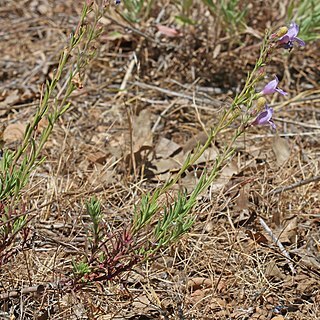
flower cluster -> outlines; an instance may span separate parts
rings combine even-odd
[[[305,42],[301,39],[297,37],[297,36],[299,32],[299,26],[294,22],[292,22],[286,33],[278,39],[278,45],[283,48],[291,50],[293,47],[293,43],[296,42],[301,46],[305,46]]]
[[[272,119],[273,109],[268,106],[266,99],[262,96],[278,93],[284,96],[288,94],[278,87],[279,80],[276,75],[275,78],[267,84],[265,86],[261,92],[256,96],[259,97],[257,104],[257,108],[260,109],[264,106],[264,110],[260,112],[256,118],[252,123],[252,125],[270,126],[276,131],[276,126]],[[296,42],[301,46],[305,46],[305,42],[299,38],[297,36],[299,32],[299,26],[294,22],[292,22],[289,27],[290,28],[284,27],[280,28],[277,33],[273,34],[270,39],[276,39],[276,48],[283,48],[291,51],[293,47],[294,42]]]

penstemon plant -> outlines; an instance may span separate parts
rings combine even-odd
[[[272,130],[276,130],[276,126],[272,119],[273,111],[267,104],[266,96],[276,93],[287,95],[282,89],[278,87],[279,81],[276,75],[260,92],[256,92],[256,86],[264,77],[266,67],[277,50],[283,48],[287,50],[291,50],[295,41],[301,46],[305,43],[297,37],[299,27],[293,22],[289,27],[280,28],[277,32],[271,35],[267,33],[262,44],[259,58],[252,72],[248,75],[243,90],[236,96],[231,104],[223,113],[216,126],[211,129],[207,139],[203,146],[198,145],[193,154],[189,154],[178,173],[164,185],[147,194],[143,195],[135,209],[130,229],[126,227],[122,233],[116,232],[102,234],[97,230],[102,230],[101,222],[96,219],[102,215],[96,213],[99,206],[94,199],[87,203],[87,210],[92,220],[92,232],[91,248],[94,249],[86,260],[74,265],[75,276],[73,280],[73,284],[86,283],[90,281],[111,280],[120,274],[130,270],[138,263],[154,257],[158,251],[164,249],[177,240],[191,228],[196,218],[193,210],[197,203],[198,196],[210,186],[233,155],[235,149],[234,145],[236,141],[245,131],[254,126],[270,126]],[[191,194],[180,192],[171,203],[164,203],[163,198],[179,180],[184,172],[197,161],[221,131],[237,121],[238,124],[229,142],[217,157],[210,173],[203,173]],[[79,270],[84,270],[87,272],[79,276]]]
[[[16,151],[5,150],[3,156],[0,161],[0,202],[13,197],[18,199],[22,189],[26,184],[30,175],[35,169],[44,160],[41,156],[41,152],[50,135],[57,120],[69,109],[70,105],[69,99],[71,95],[77,88],[81,88],[81,77],[82,73],[94,55],[92,48],[92,43],[99,35],[100,31],[97,27],[97,23],[101,18],[104,13],[100,10],[95,10],[95,14],[94,21],[90,24],[87,20],[88,15],[92,10],[92,2],[88,1],[84,4],[80,20],[76,29],[70,36],[69,42],[60,55],[58,66],[53,75],[52,79],[45,84],[37,110],[31,122],[28,124],[24,134],[24,138],[21,144]],[[48,124],[41,133],[37,138],[37,129],[39,124],[42,119],[47,119]],[[59,83],[62,89],[58,92],[55,92]],[[76,61],[71,57],[76,55]]]
[[[21,192],[28,182],[31,173],[45,160],[42,156],[41,153],[45,144],[49,138],[55,125],[60,117],[64,115],[69,109],[71,104],[70,99],[73,92],[77,89],[82,89],[81,79],[84,71],[94,56],[95,52],[94,43],[101,33],[98,23],[107,9],[106,1],[95,2],[87,0],[84,3],[79,21],[77,26],[70,36],[68,42],[61,53],[58,65],[53,74],[52,79],[47,81],[43,88],[39,105],[32,119],[25,129],[23,141],[15,151],[8,150],[4,150],[0,162],[0,214],[0,263],[3,257],[8,257],[12,251],[11,246],[15,237],[20,233],[18,232],[25,230],[29,220],[26,216],[29,212],[25,209],[22,213],[17,212],[16,207],[21,206],[22,201],[21,196]],[[39,133],[38,128],[40,121],[44,119],[48,120],[45,128]],[[93,13],[93,18],[89,18],[89,13]]]
[[[197,198],[217,177],[223,168],[231,158],[234,153],[234,144],[239,137],[243,135],[246,130],[253,126],[270,126],[272,130],[276,130],[276,126],[272,119],[273,109],[268,106],[266,96],[271,95],[277,92],[283,96],[288,94],[278,87],[279,81],[277,77],[265,85],[262,91],[256,92],[256,85],[264,78],[266,66],[270,63],[272,56],[276,54],[279,49],[283,49],[291,51],[296,41],[301,47],[305,45],[304,41],[297,37],[299,30],[297,23],[292,22],[289,27],[283,27],[273,34],[266,33],[264,40],[261,46],[260,55],[253,70],[248,76],[243,89],[234,99],[229,108],[223,111],[222,115],[216,126],[210,130],[207,140],[203,146],[198,145],[195,151],[187,157],[179,172],[161,188],[156,189],[153,195],[148,194],[143,196],[139,206],[137,206],[134,215],[132,233],[137,234],[144,231],[144,227],[152,223],[157,213],[161,213],[157,220],[155,227],[148,236],[151,240],[148,247],[145,251],[153,254],[157,250],[180,238],[185,233],[189,231],[193,224],[196,218],[192,213],[192,210],[197,203]],[[178,182],[184,172],[198,160],[204,152],[216,138],[221,131],[237,121],[240,120],[240,123],[235,130],[228,145],[226,145],[216,159],[210,173],[204,172],[198,183],[191,194],[179,193],[171,205],[161,205],[161,196],[170,190],[172,186]]]
[[[278,87],[279,81],[276,76],[258,93],[255,86],[264,78],[266,66],[270,63],[272,57],[281,48],[292,50],[295,41],[302,46],[306,44],[296,36],[300,29],[293,21],[289,28],[283,27],[273,34],[267,33],[262,44],[259,58],[253,70],[248,76],[243,89],[234,99],[229,108],[225,109],[216,126],[211,129],[207,139],[203,146],[198,145],[193,154],[189,154],[178,173],[164,185],[150,193],[143,195],[135,209],[130,229],[126,228],[122,233],[116,232],[106,233],[96,242],[97,237],[93,237],[91,248],[96,250],[86,262],[81,261],[74,266],[75,274],[73,283],[78,284],[90,281],[111,280],[122,273],[130,270],[138,263],[154,257],[159,250],[165,249],[171,244],[181,238],[182,235],[189,231],[196,219],[193,210],[197,203],[198,196],[210,186],[233,155],[235,149],[234,145],[237,139],[243,135],[252,126],[270,126],[272,130],[276,131],[276,126],[272,119],[273,109],[268,106],[266,96],[276,93],[287,95],[282,89]],[[190,195],[180,191],[172,202],[164,203],[163,198],[179,180],[184,172],[198,160],[204,152],[216,138],[218,134],[235,122],[239,123],[231,137],[230,141],[216,158],[210,173],[204,172]],[[95,215],[90,214],[90,209],[87,204],[87,209],[92,219],[93,229],[102,230],[102,228],[97,228]],[[79,276],[79,269],[88,272]],[[94,202],[90,201],[92,207]]]

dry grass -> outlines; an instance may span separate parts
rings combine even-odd
[[[226,103],[240,87],[255,61],[265,26],[280,25],[284,20],[284,11],[277,11],[281,1],[264,2],[250,10],[251,28],[239,35],[240,42],[215,28],[214,18],[203,15],[204,8],[199,4],[193,18],[203,17],[200,26],[186,26],[182,38],[167,38],[159,35],[150,20],[138,27],[146,36],[130,32],[108,19],[103,20],[104,32],[97,47],[99,53],[85,76],[85,87],[74,94],[71,109],[57,125],[43,153],[48,159],[33,175],[23,195],[23,201],[34,217],[30,224],[32,239],[29,249],[18,253],[0,269],[0,318],[7,319],[6,315],[15,314],[18,319],[272,319],[278,309],[288,319],[316,319],[320,317],[319,260],[320,241],[319,226],[320,219],[319,180],[296,186],[299,181],[320,176],[319,111],[319,45],[314,43],[275,60],[273,72],[283,76],[282,87],[290,93],[290,98],[273,104],[280,138],[270,134],[267,128],[251,129],[237,145],[237,151],[232,163],[232,178],[221,180],[204,194],[195,210],[198,218],[191,232],[151,261],[135,267],[133,271],[107,283],[95,282],[80,289],[58,287],[70,273],[72,259],[77,259],[85,249],[87,217],[83,205],[92,194],[102,201],[107,228],[119,229],[131,221],[134,206],[142,193],[149,191],[165,181],[170,168],[159,170],[159,143],[163,137],[188,151],[191,139],[216,121],[219,110],[217,99]],[[81,1],[9,1],[4,1],[0,11],[1,26],[0,37],[0,71],[1,127],[2,133],[9,124],[25,124],[35,111],[42,83],[49,78],[58,61],[58,55],[75,25],[81,9]],[[257,219],[261,216],[290,254],[296,274],[291,274],[288,262]],[[3,139],[4,148],[15,148],[19,139],[18,133],[10,139]],[[222,148],[229,138],[231,131],[225,131],[216,142],[215,148]],[[196,177],[191,173],[181,180],[181,187],[192,187]],[[149,155],[140,150],[146,141],[150,144]],[[111,39],[111,31],[121,32],[121,38]],[[20,289],[34,287],[36,292],[21,293]],[[197,170],[212,166],[209,162],[197,165]],[[168,15],[161,23],[172,23],[172,16]],[[117,94],[120,85],[126,90]],[[280,192],[278,188],[292,186]]]

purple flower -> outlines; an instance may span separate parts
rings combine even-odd
[[[266,104],[264,112],[263,110],[252,123],[252,125],[258,125],[265,126],[269,125],[275,130],[276,130],[276,126],[272,119],[273,111],[273,109],[268,107]]]
[[[280,93],[282,95],[286,95],[288,94],[281,89],[277,87],[277,86],[279,82],[278,78],[275,75],[275,79],[269,82],[264,88],[261,92],[261,94],[265,95],[272,94],[276,92]]]
[[[297,42],[300,46],[305,46],[305,42],[301,39],[297,37],[297,35],[299,32],[299,27],[295,22],[291,22],[290,26],[286,34],[279,38],[278,42],[280,46],[281,46],[286,49],[292,49],[293,47],[293,42]]]

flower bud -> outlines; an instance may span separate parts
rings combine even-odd
[[[284,26],[280,28],[279,29],[276,33],[277,38],[278,37],[281,37],[285,35],[288,31],[288,28],[285,26]]]
[[[266,68],[262,67],[258,70],[258,76],[261,77],[265,75],[266,73],[265,69]]]
[[[256,107],[258,111],[258,112],[265,106],[267,101],[266,100],[264,97],[260,97],[260,99],[259,97],[256,103]]]

